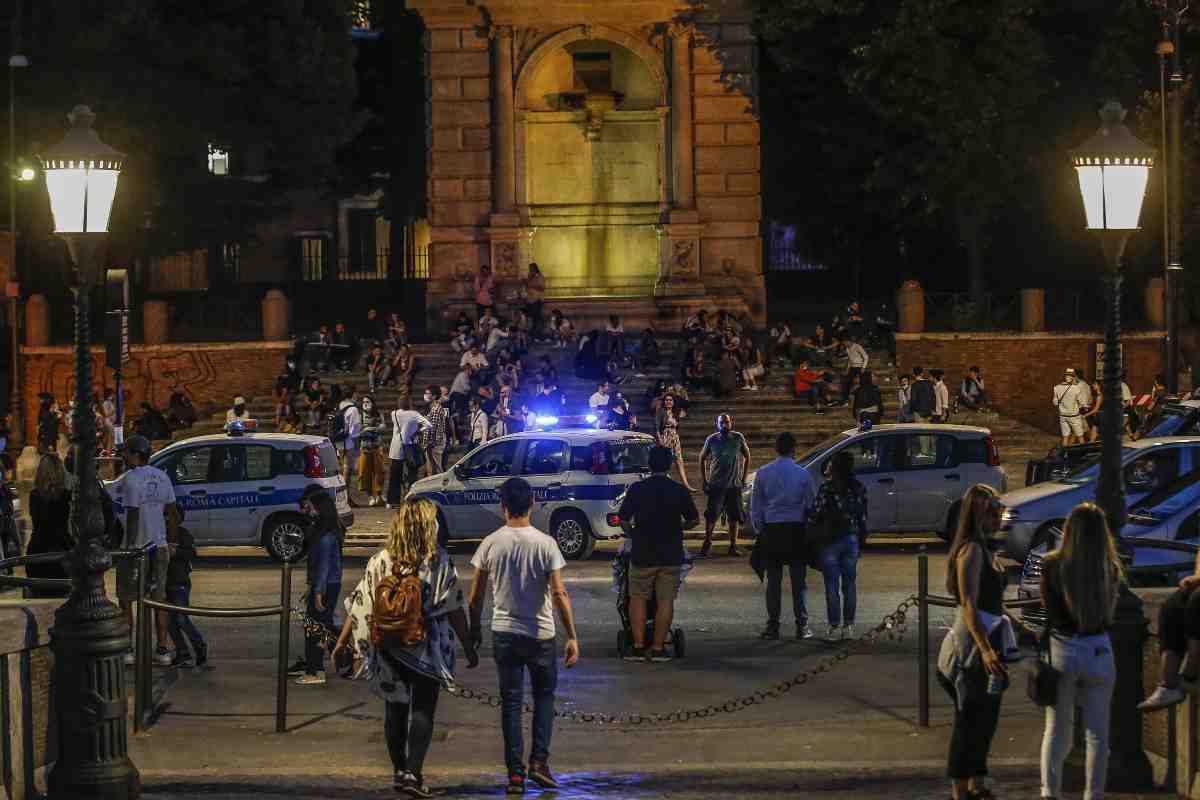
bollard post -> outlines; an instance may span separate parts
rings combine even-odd
[[[137,607],[134,630],[131,639],[134,651],[134,708],[134,734],[140,733],[143,727],[145,714],[145,695],[144,684],[148,677],[144,668],[144,661],[146,654],[146,647],[144,634],[146,609],[143,602],[145,591],[145,569],[146,565],[145,554],[141,552],[137,559]]]
[[[284,562],[281,572],[279,633],[278,649],[277,682],[276,733],[286,733],[287,697],[287,674],[289,654],[290,634],[291,571],[292,567],[291,562]]]
[[[928,728],[930,724],[930,707],[929,620],[928,587],[928,561],[927,548],[921,545],[918,557],[918,615],[919,619],[918,630],[919,654],[918,721],[919,727]]]

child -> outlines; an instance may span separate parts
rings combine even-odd
[[[170,546],[171,554],[166,575],[166,603],[182,606],[190,606],[191,578],[192,564],[197,554],[192,535],[185,529],[173,525],[174,531],[173,542]],[[178,668],[204,667],[207,662],[207,646],[202,635],[188,615],[172,611],[169,616],[168,631],[175,648],[175,656],[172,665]],[[188,650],[187,641],[191,646],[191,655]]]

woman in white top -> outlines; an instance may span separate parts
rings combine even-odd
[[[948,388],[944,382],[944,372],[941,370],[932,370],[931,374],[934,379],[934,391],[935,399],[934,420],[938,422],[945,423],[949,421],[949,416],[950,408]]]
[[[424,798],[435,796],[422,779],[424,760],[432,740],[434,715],[440,689],[453,683],[455,666],[455,638],[463,645],[469,668],[477,667],[479,659],[469,634],[463,594],[456,570],[447,552],[438,546],[437,508],[427,499],[405,499],[393,518],[388,544],[371,558],[357,587],[344,602],[346,618],[332,655],[335,664],[341,652],[349,647],[354,656],[353,677],[369,679],[372,691],[385,701],[385,736],[394,769],[394,789],[411,797]],[[425,632],[424,640],[408,648],[378,648],[373,640],[372,618],[377,590],[386,577],[416,574],[420,578]]]

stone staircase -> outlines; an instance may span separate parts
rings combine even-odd
[[[797,438],[801,451],[855,425],[847,408],[829,409],[826,415],[815,415],[806,404],[792,398],[790,367],[775,367],[760,383],[760,391],[738,391],[734,397],[716,399],[708,392],[692,392],[689,412],[680,431],[689,478],[695,487],[700,485],[697,455],[706,437],[714,430],[715,416],[723,411],[732,415],[735,428],[747,436],[755,467],[774,457],[774,440],[779,433],[789,429]],[[953,419],[954,424],[987,426],[994,436],[1011,489],[1023,486],[1026,460],[1043,457],[1056,441],[1055,437],[999,414],[962,412]],[[642,431],[652,432],[653,422],[647,391],[660,379],[670,381],[677,377],[684,347],[682,340],[662,340],[662,365],[647,369],[643,377],[628,376],[618,387],[630,402]],[[415,345],[414,349],[418,362],[411,396],[418,404],[425,386],[450,384],[458,370],[459,357],[443,344]],[[574,351],[537,344],[525,359],[531,366],[542,354],[549,354],[559,370],[561,386],[570,403],[584,404],[595,389],[594,382],[575,377],[573,365]],[[883,352],[871,353],[871,369],[884,394],[886,420],[895,420],[897,370],[887,366]],[[248,398],[248,405],[261,430],[273,430],[273,399],[267,396]],[[225,411],[200,420],[191,430],[175,433],[178,439],[222,430]],[[323,382],[350,384],[364,390],[368,382],[364,371],[323,376]],[[374,393],[377,401],[385,411],[396,408],[400,396],[396,387],[384,387]]]

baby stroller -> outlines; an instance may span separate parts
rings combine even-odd
[[[633,648],[634,644],[629,607],[629,584],[631,561],[631,544],[627,539],[619,549],[613,561],[613,585],[617,595],[617,609],[621,624],[617,637],[617,657],[623,659]],[[675,659],[684,658],[686,651],[686,635],[682,628],[676,627],[668,632],[665,643]],[[644,642],[649,643],[653,639],[656,598],[653,592],[647,601],[647,618]],[[690,562],[685,562],[683,569],[684,579],[691,568]]]

